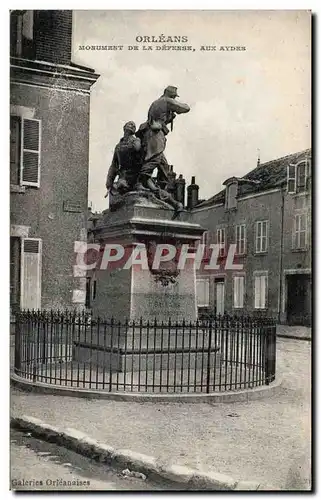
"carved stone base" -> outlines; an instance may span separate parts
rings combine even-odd
[[[174,210],[172,206],[164,201],[158,199],[151,191],[148,190],[144,191],[130,191],[124,194],[114,193],[116,194],[110,194],[110,210],[114,211],[122,207],[134,204],[138,205],[142,203],[147,201],[150,206],[155,208],[158,206],[169,209]]]
[[[174,210],[166,203],[158,199],[151,193],[144,193],[132,191],[122,196],[120,208],[114,211],[105,211],[102,217],[95,227],[94,236],[94,242],[99,242],[102,247],[106,244],[115,244],[122,245],[125,249],[124,260],[102,269],[95,269],[96,285],[96,296],[92,303],[93,316],[112,317],[122,321],[126,318],[135,321],[141,317],[150,320],[156,318],[161,321],[170,318],[191,321],[195,320],[197,311],[195,292],[195,271],[192,259],[187,259],[184,269],[178,271],[174,260],[162,263],[159,269],[153,269],[153,250],[157,244],[172,244],[178,249],[184,243],[192,246],[201,236],[204,230],[197,224],[189,222],[189,213],[185,211],[181,213],[179,218],[173,219]],[[143,245],[147,254],[147,268],[137,264],[129,267],[125,265],[133,249],[138,244]]]

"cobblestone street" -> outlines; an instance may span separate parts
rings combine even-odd
[[[53,425],[75,428],[94,438],[116,447],[129,449],[157,457],[167,463],[176,463],[201,470],[212,470],[230,475],[238,480],[256,480],[268,488],[297,490],[310,488],[311,396],[311,342],[281,338],[277,340],[277,376],[283,378],[282,386],[276,395],[260,400],[241,403],[209,404],[203,403],[190,404],[184,403],[143,403],[89,400],[65,397],[23,393],[14,389],[11,400],[12,414],[33,416]]]

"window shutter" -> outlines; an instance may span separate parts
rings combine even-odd
[[[297,169],[296,178],[297,187],[296,191],[299,193],[300,192],[304,192],[306,189],[306,183],[307,175],[306,177],[307,171],[307,161],[305,160],[297,165]]]
[[[244,304],[244,277],[239,277],[239,307],[243,308]]]
[[[244,276],[235,276],[234,279],[234,307],[237,308],[243,308],[244,302]]]
[[[41,133],[41,121],[34,119],[22,119],[21,126],[21,168],[20,177],[21,185],[25,185],[39,187],[40,185],[40,155]]]
[[[268,290],[267,286],[268,282],[268,277],[267,273],[265,274],[254,275],[254,308],[257,309],[265,309],[267,306],[267,296]]]
[[[220,248],[219,253],[220,256],[224,256],[225,254],[226,243],[225,240],[225,228],[220,228],[218,229],[217,230],[217,244],[222,245],[222,248]]]
[[[287,170],[287,189],[288,193],[295,193],[296,191],[296,165],[288,165]]]
[[[17,185],[19,184],[20,159],[20,150],[21,150],[19,141],[20,137],[20,122],[19,118],[15,116],[11,116],[10,119],[10,184]]]
[[[239,288],[238,283],[239,285],[238,278],[239,277],[234,277],[234,307],[238,307],[238,302]]]
[[[198,306],[208,306],[209,304],[209,280],[207,279],[199,279],[197,280],[196,281],[196,286],[197,302]]]
[[[42,247],[42,240],[37,238],[25,238],[21,240],[21,309],[40,309],[41,305],[41,269]]]
[[[267,277],[264,275],[263,274],[260,278],[261,292],[261,299],[260,304],[261,308],[265,308],[266,306],[266,291]]]
[[[299,228],[299,216],[298,214],[294,216],[293,224],[292,243],[292,248],[294,249],[298,248],[299,240],[298,242]]]
[[[256,252],[259,252],[260,250],[261,232],[261,222],[256,222]]]
[[[255,309],[259,309],[260,307],[260,276],[255,276],[254,281],[254,293],[255,301],[254,305]]]
[[[268,247],[268,221],[264,221],[263,223],[262,221],[262,240],[263,238],[262,245],[262,251],[267,251]]]

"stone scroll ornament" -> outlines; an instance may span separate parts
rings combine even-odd
[[[166,137],[169,131],[173,131],[173,123],[176,115],[189,112],[190,108],[187,104],[177,101],[177,87],[169,86],[164,91],[163,95],[153,102],[149,108],[147,121],[140,125],[137,131],[135,123],[131,121],[124,124],[124,134],[115,148],[111,165],[108,172],[106,183],[107,192],[105,196],[111,195],[110,204],[111,210],[119,206],[128,192],[136,191],[145,196],[150,194],[174,208],[174,217],[184,208],[182,204],[176,200],[170,192],[171,182],[169,165],[164,154],[166,146]],[[154,170],[158,171],[156,179],[152,177]]]

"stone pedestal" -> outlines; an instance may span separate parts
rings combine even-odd
[[[195,268],[193,259],[187,259],[184,269],[175,272],[176,267],[173,262],[165,263],[158,272],[151,270],[151,260],[147,269],[140,265],[133,265],[127,269],[125,264],[134,247],[138,244],[143,244],[148,252],[158,244],[171,244],[178,247],[183,244],[187,244],[191,247],[199,240],[204,230],[197,224],[189,223],[189,212],[182,212],[173,220],[174,210],[151,195],[144,198],[135,193],[128,193],[125,204],[114,212],[106,211],[95,229],[95,242],[102,245],[118,243],[126,248],[124,259],[105,269],[95,269],[96,289],[96,296],[92,303],[92,309],[93,317],[112,318],[122,321],[143,319],[147,320],[168,321],[168,319],[194,321],[197,316]]]
[[[94,233],[94,243],[99,243],[103,252],[106,245],[118,244],[125,248],[124,258],[103,270],[99,264],[92,275],[96,282],[96,295],[92,303],[92,318],[113,319],[115,323],[120,322],[119,327],[115,326],[112,333],[108,326],[103,335],[97,333],[90,340],[81,338],[76,350],[78,360],[85,363],[91,363],[118,372],[159,370],[159,365],[165,366],[162,352],[168,350],[169,342],[176,342],[176,347],[181,354],[180,362],[186,367],[196,358],[202,358],[195,346],[195,336],[191,328],[181,331],[167,329],[165,335],[153,332],[153,322],[168,324],[169,318],[173,322],[177,321],[194,322],[197,317],[196,288],[196,278],[194,258],[187,259],[183,269],[177,270],[177,259],[160,266],[158,270],[151,269],[157,244],[170,244],[177,248],[186,243],[192,249],[200,238],[204,230],[197,224],[189,223],[189,212],[175,213],[170,206],[148,193],[143,197],[137,193],[128,193],[125,198],[125,203],[114,211],[106,211],[97,224]],[[145,257],[146,266],[135,264],[129,267],[128,260],[137,244],[146,250]],[[125,329],[125,321],[136,322],[138,328],[140,320],[150,323],[150,327],[140,328],[140,334],[132,328]],[[169,369],[177,361],[178,355],[169,354],[165,359]],[[190,354],[185,354],[184,341],[186,346],[190,343]],[[138,352],[146,352],[142,367],[143,355],[139,358]]]

